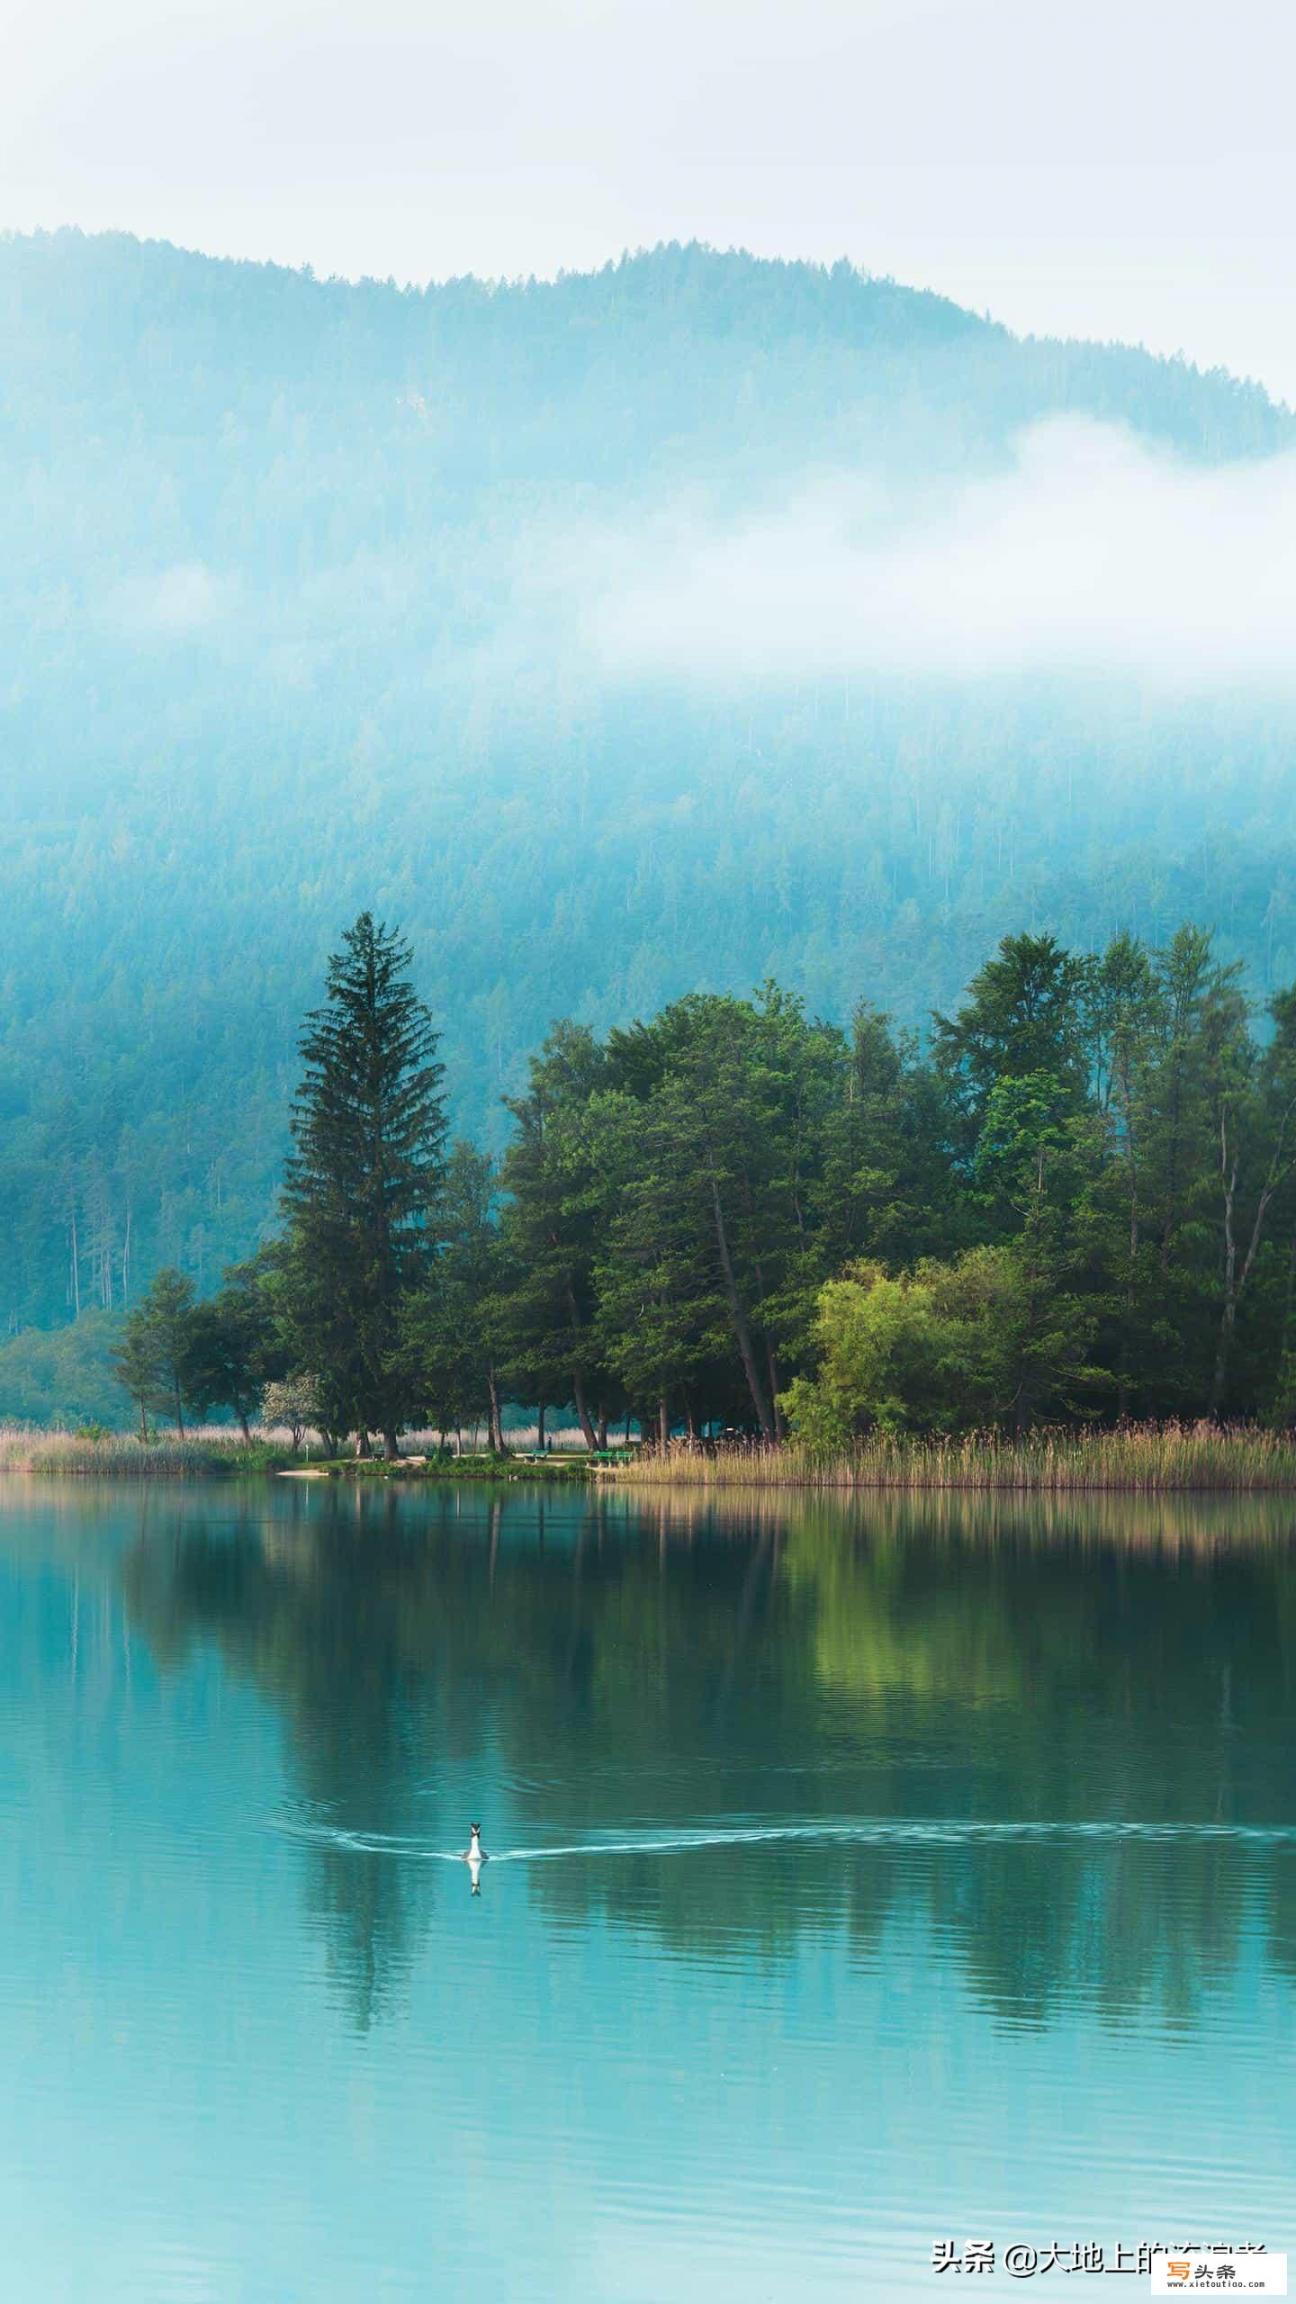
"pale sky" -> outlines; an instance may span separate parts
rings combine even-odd
[[[1289,0],[757,0],[171,0],[0,0],[0,226],[119,227],[211,251],[419,281],[466,271],[509,276],[591,266],[628,248],[693,237],[768,254],[836,259],[943,291],[1022,330],[1121,337],[1255,376],[1296,402],[1296,139],[1291,124],[1296,22]]]

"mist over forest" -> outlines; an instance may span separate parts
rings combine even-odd
[[[64,232],[0,241],[0,1324],[10,1332],[115,1312],[167,1263],[208,1286],[273,1227],[299,1029],[340,926],[367,907],[407,932],[437,1021],[456,1127],[498,1147],[528,1054],[560,1015],[604,1031],[694,989],[745,991],[770,976],[837,1021],[865,998],[912,1026],[951,1003],[1001,934],[1029,927],[1093,948],[1124,926],[1154,944],[1192,918],[1244,963],[1256,1001],[1296,977],[1294,417],[1254,386],[1125,347],[1024,340],[937,297],[859,275],[674,246],[552,283],[353,284]]]

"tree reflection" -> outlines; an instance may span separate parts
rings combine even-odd
[[[1113,2023],[1144,2009],[1185,2024],[1236,1970],[1250,1929],[1276,1966],[1296,1976],[1292,1852],[1198,1833],[1203,1826],[1296,1825],[1296,1588],[1288,1508],[1276,1504],[892,1498],[636,1504],[625,1495],[329,1488],[272,1492],[216,1519],[197,1497],[140,1532],[123,1569],[131,1613],[165,1666],[208,1641],[282,1716],[296,1798],[326,1836],[306,1849],[308,1905],[359,2022],[368,2023],[407,1965],[449,1875],[345,1840],[346,1834],[461,1847],[467,1818],[445,1811],[450,1782],[503,1782],[520,1845],[665,1838],[740,1819],[794,1827],[862,1818],[897,1830],[873,1843],[717,1844],[670,1862],[649,1851],[534,1865],[526,1889],[557,1926],[601,1912],[696,1956],[782,1956],[805,1930],[844,1930],[862,1958],[873,1958],[888,1930],[935,1930],[981,2000],[1004,2021],[1038,2023],[1078,1996]],[[973,1849],[905,1833],[953,1819],[986,1831]],[[1071,1828],[1035,1840],[992,1837],[1003,1822]],[[1190,1829],[1158,1841],[1119,1837],[1120,1824]]]

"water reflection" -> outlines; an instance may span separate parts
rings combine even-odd
[[[479,1785],[491,1847],[587,1850],[488,1876],[486,1902],[524,1887],[553,1930],[579,1928],[599,1914],[690,1959],[784,1958],[807,1931],[844,1930],[859,1959],[880,1961],[889,1932],[922,1920],[997,2021],[1035,2027],[1077,2001],[1113,2025],[1143,2012],[1185,2027],[1251,1957],[1275,1975],[1296,1976],[1296,1592],[1290,1504],[1159,1499],[757,1499],[721,1510],[694,1500],[345,1488],[150,1495],[119,1566],[131,1622],[167,1673],[204,1648],[260,1693],[283,1723],[309,1913],[357,2023],[367,2028],[396,1992],[443,1896],[481,1882],[413,1856],[457,1853],[468,1829],[453,1788]],[[748,1826],[801,1834],[754,1848]]]

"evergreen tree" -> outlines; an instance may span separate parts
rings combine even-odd
[[[370,1432],[380,1433],[387,1456],[398,1454],[398,1431],[410,1401],[408,1360],[402,1349],[402,1303],[427,1276],[434,1242],[430,1222],[442,1182],[446,1131],[436,1030],[409,980],[410,948],[365,911],[328,962],[326,1005],[311,1014],[300,1046],[305,1072],[291,1115],[293,1147],[286,1174],[284,1204],[289,1223],[286,1269],[289,1316],[298,1362],[318,1375],[324,1419],[331,1429],[356,1430],[358,1451],[367,1453]]]

